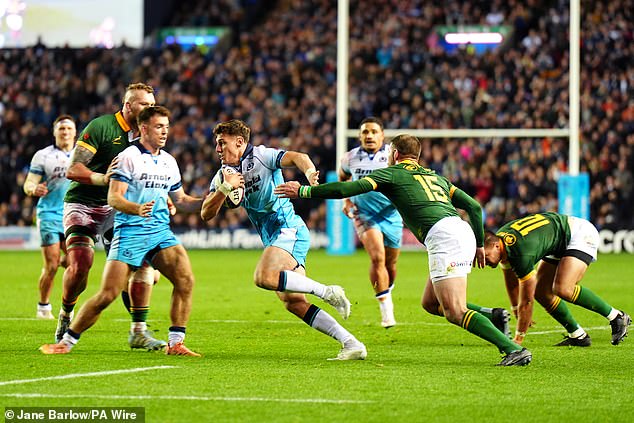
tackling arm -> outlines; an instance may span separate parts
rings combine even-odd
[[[111,175],[117,164],[117,158],[114,159],[109,166],[106,174],[94,172],[87,167],[94,155],[92,151],[78,144],[75,148],[70,164],[67,170],[67,178],[74,181],[84,184],[88,184],[102,186],[108,185]]]

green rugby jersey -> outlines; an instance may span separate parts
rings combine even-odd
[[[568,216],[552,212],[545,212],[527,216],[507,223],[499,229],[496,235],[502,239],[507,255],[508,262],[520,281],[528,280],[533,274],[535,266],[543,257],[551,255],[561,257],[566,250],[571,236],[568,221]]]
[[[404,160],[398,164],[374,171],[367,176],[352,182],[336,182],[310,187],[301,187],[300,197],[331,198],[340,198],[349,197],[374,190],[383,193],[394,205],[401,215],[406,225],[422,244],[428,232],[435,223],[446,217],[459,216],[454,205],[467,211],[476,237],[477,245],[481,248],[484,239],[481,208],[476,201],[443,177],[411,160]]]
[[[80,134],[76,145],[89,150],[95,154],[87,165],[91,171],[105,174],[110,163],[118,154],[130,145],[129,132],[131,128],[124,119],[120,111],[115,114],[105,115],[93,119]],[[78,203],[90,206],[101,206],[107,204],[108,186],[98,186],[72,181],[64,199],[65,202]]]

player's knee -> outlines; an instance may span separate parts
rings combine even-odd
[[[571,300],[574,294],[574,285],[570,287],[566,286],[560,285],[555,284],[553,287],[553,293],[563,299],[567,301]]]
[[[424,310],[433,315],[439,315],[439,314],[438,310],[439,306],[437,302],[433,301],[423,298],[421,302],[421,305]]]
[[[113,288],[107,288],[100,291],[96,297],[95,306],[101,310],[105,309],[107,307],[117,298],[120,293],[120,290]]]
[[[153,268],[148,266],[143,266],[137,270],[131,275],[129,283],[140,283],[149,285],[153,285],[155,282],[155,272]]]
[[[191,295],[194,287],[195,281],[194,277],[192,273],[185,273],[179,276],[173,281],[174,288],[179,294],[184,295]]]
[[[444,309],[444,315],[447,321],[454,324],[459,325],[461,321],[464,314],[464,311],[461,312],[457,310],[449,309]]]
[[[254,284],[258,287],[263,289],[272,290],[276,290],[279,285],[279,271],[275,276],[271,272],[256,270],[254,274]]]

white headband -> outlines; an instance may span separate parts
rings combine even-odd
[[[63,124],[72,124],[73,126],[75,125],[74,122],[70,119],[66,118],[59,121],[54,125],[54,129],[59,129],[57,128]]]

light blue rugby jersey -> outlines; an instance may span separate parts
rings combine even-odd
[[[63,215],[63,200],[70,183],[66,176],[67,169],[69,165],[72,151],[65,152],[53,145],[51,145],[36,152],[32,159],[29,172],[42,176],[41,182],[47,182],[48,194],[38,199],[36,210],[37,220],[57,220],[61,222]]]
[[[391,150],[390,145],[384,144],[376,153],[370,154],[359,146],[347,152],[346,152],[341,162],[341,167],[342,171],[351,176],[353,181],[358,180],[368,175],[377,169],[386,168],[388,165],[388,160]],[[385,216],[397,212],[390,200],[382,194],[376,191],[369,192],[349,198],[356,206],[360,214],[371,218],[377,216]]]
[[[234,168],[243,175],[245,182],[245,196],[241,204],[246,210],[249,218],[260,235],[265,246],[270,244],[281,228],[294,227],[304,225],[303,219],[296,215],[292,204],[289,199],[277,197],[274,193],[274,188],[278,185],[284,183],[281,167],[281,160],[286,151],[262,146],[253,146],[249,144],[240,160],[240,165]],[[210,185],[210,191],[215,192],[217,188],[216,182],[220,180],[221,170],[218,170]]]
[[[154,200],[156,201],[151,216],[146,218],[136,215],[130,215],[117,211],[115,215],[115,229],[127,227],[138,227],[141,233],[153,233],[169,228],[170,217],[167,204],[168,192],[175,191],[182,187],[181,174],[176,160],[168,153],[161,150],[158,155],[154,156],[140,144],[136,143],[122,151],[119,155],[119,165],[111,178],[127,183],[128,187],[125,197],[127,200],[141,204]]]

